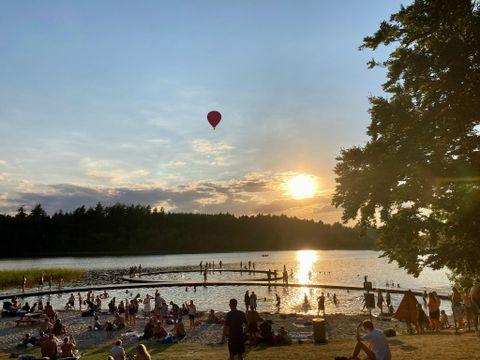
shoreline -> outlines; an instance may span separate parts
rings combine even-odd
[[[246,249],[236,250],[232,249],[228,250],[205,250],[194,252],[170,251],[133,251],[105,252],[74,252],[46,253],[27,254],[26,256],[12,257],[0,257],[0,261],[17,260],[35,260],[45,258],[79,257],[82,258],[93,257],[98,258],[119,257],[140,256],[153,256],[176,255],[196,255],[205,254],[246,253],[256,252],[263,253],[290,251],[299,251],[303,249],[292,248],[292,249],[284,248],[286,249],[256,249],[252,250]],[[372,247],[372,248],[310,248],[307,250],[322,251],[366,251],[381,252]]]

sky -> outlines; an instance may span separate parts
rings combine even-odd
[[[147,1],[29,1],[5,0],[0,2],[0,213],[11,213],[24,204],[28,209],[39,202],[50,213],[103,203],[148,204],[176,212],[255,214],[284,214],[331,223],[340,219],[341,210],[330,206],[335,184],[333,170],[340,149],[365,143],[368,122],[368,95],[380,95],[385,76],[383,69],[368,70],[366,64],[372,57],[383,59],[388,53],[381,49],[376,53],[357,50],[364,36],[371,35],[382,21],[398,10],[401,2],[392,0],[344,1],[219,0]],[[306,175],[315,182],[315,192],[302,199],[295,198],[287,185],[290,179],[300,174]],[[222,121],[214,131],[209,125],[205,116],[211,109],[222,112]]]

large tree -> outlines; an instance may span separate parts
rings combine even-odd
[[[480,275],[480,17],[480,7],[477,1],[459,0],[417,0],[392,15],[389,21],[383,21],[375,35],[364,38],[361,48],[375,50],[381,45],[391,52],[386,60],[369,62],[370,67],[381,66],[387,69],[387,79],[383,86],[384,96],[370,98],[371,123],[367,131],[369,139],[365,145],[342,150],[335,168],[337,186],[332,203],[343,208],[344,222],[355,220],[363,227],[377,227],[379,234],[378,246],[390,260],[394,260],[413,274],[418,275],[424,267],[448,268],[455,274],[472,279]]]

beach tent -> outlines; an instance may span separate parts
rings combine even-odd
[[[401,321],[405,321],[409,323],[415,323],[417,320],[417,306],[418,302],[414,295],[411,291],[406,292],[397,309],[393,317]]]

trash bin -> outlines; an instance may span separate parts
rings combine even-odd
[[[313,335],[314,343],[325,343],[327,342],[326,335],[326,324],[324,319],[318,318],[316,318],[312,320],[313,324]]]

